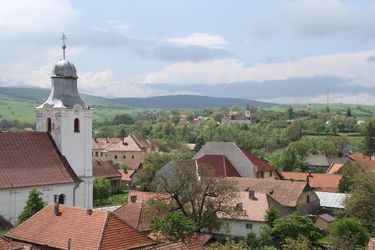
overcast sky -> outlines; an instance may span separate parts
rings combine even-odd
[[[314,102],[325,102],[328,88],[331,102],[375,104],[375,1],[305,0],[252,1],[248,0],[225,1],[215,0],[139,0],[135,1],[91,0],[0,0],[0,86],[50,86],[50,72],[54,63],[62,57],[60,36],[64,32],[68,35],[66,57],[75,64],[79,75],[79,87],[81,92],[108,97],[131,97],[176,94],[197,94],[215,96],[238,97],[287,103]]]

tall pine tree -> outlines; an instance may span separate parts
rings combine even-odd
[[[24,208],[22,212],[18,217],[18,224],[20,224],[32,216],[40,210],[45,206],[45,202],[43,201],[41,197],[42,193],[37,190],[37,189],[34,188],[30,190],[28,198],[26,202],[26,206]]]
[[[364,135],[365,139],[364,140],[364,152],[367,156],[371,156],[374,154],[375,150],[375,124],[374,120],[370,120],[364,129]]]

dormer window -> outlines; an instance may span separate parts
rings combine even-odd
[[[79,133],[80,132],[80,128],[79,119],[77,118],[75,118],[74,123],[74,131],[75,133]]]
[[[51,132],[52,128],[51,118],[47,118],[47,132]]]

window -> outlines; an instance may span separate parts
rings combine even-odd
[[[272,171],[269,171],[269,177],[272,177]]]
[[[114,159],[117,159],[117,155],[114,155]]]
[[[95,152],[95,156],[98,157],[99,156],[99,152]]]
[[[51,132],[52,128],[51,118],[47,118],[47,132]]]
[[[126,159],[126,155],[123,155],[123,159]]]
[[[248,223],[246,223],[246,229],[252,229],[252,224]]]
[[[260,173],[260,178],[264,178],[264,172],[262,171],[258,172]]]
[[[65,204],[65,195],[64,194],[60,194],[58,197],[58,203],[61,204]]]
[[[102,151],[100,154],[101,158],[103,155]]]
[[[307,203],[310,203],[310,196],[308,194],[306,198],[307,198]]]
[[[74,123],[74,131],[75,133],[79,133],[80,132],[80,128],[79,119],[77,118],[75,118]]]
[[[131,158],[134,159],[134,155],[133,154]]]

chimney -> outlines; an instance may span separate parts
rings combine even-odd
[[[59,208],[59,204],[60,203],[56,202],[54,204],[54,215],[59,216],[60,214]]]
[[[243,211],[243,203],[241,202],[236,204],[236,209],[240,211]]]
[[[255,196],[255,191],[253,190],[248,190],[249,199],[253,200],[257,200],[257,198]]]
[[[66,249],[71,250],[72,248],[72,241],[70,238],[68,241],[68,248]]]
[[[137,200],[137,196],[135,195],[131,195],[131,197],[130,198],[132,203],[135,203]]]
[[[86,214],[88,215],[92,215],[93,211],[92,209],[86,209]]]
[[[310,178],[313,178],[313,176],[311,172],[310,171],[306,178],[306,181],[309,185],[310,183],[309,184]]]

